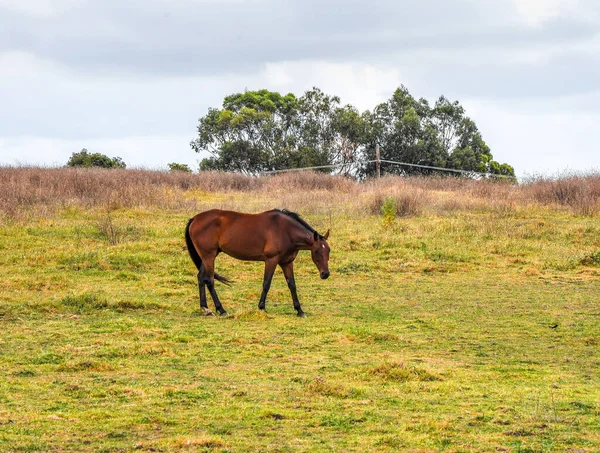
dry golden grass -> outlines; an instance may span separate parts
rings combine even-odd
[[[196,174],[142,170],[116,170],[69,168],[0,167],[0,210],[5,218],[17,218],[23,216],[50,216],[58,209],[68,207],[89,208],[103,206],[109,211],[116,208],[156,207],[177,212],[192,212],[202,210],[209,201],[212,207],[217,200],[222,208],[255,212],[276,207],[283,207],[314,213],[345,214],[354,213],[378,213],[384,199],[391,197],[395,200],[399,216],[417,215],[424,212],[441,213],[467,210],[509,213],[534,207],[555,210],[566,210],[582,216],[594,216],[600,212],[600,175],[572,176],[555,179],[538,179],[522,184],[516,184],[487,180],[474,180],[452,177],[389,177],[360,183],[343,177],[311,172],[287,173],[273,176],[251,177],[231,173],[203,172]],[[240,204],[240,194],[251,195]],[[252,193],[260,193],[262,197],[252,197]]]
[[[594,215],[600,212],[600,175],[596,174],[591,175],[583,176],[573,175],[555,179],[541,179],[535,180],[525,185],[529,197],[534,200],[545,205],[557,206],[569,206],[575,213],[586,216]]]

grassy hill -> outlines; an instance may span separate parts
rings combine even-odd
[[[360,184],[323,175],[299,174],[254,179],[236,175],[207,173],[194,175],[142,171],[17,168],[0,169],[0,451],[180,451],[241,452],[245,451],[572,452],[600,451],[600,178],[595,176],[536,181],[521,185],[454,179],[389,178]],[[203,317],[199,309],[195,270],[184,248],[183,228],[192,214],[215,207],[253,212],[279,207],[297,211],[320,232],[331,227],[331,278],[322,282],[307,253],[300,253],[296,268],[298,291],[307,319],[297,319],[281,271],[277,271],[267,303],[267,314],[258,312],[263,266],[218,256],[217,271],[237,282],[230,288],[216,285],[229,317]]]

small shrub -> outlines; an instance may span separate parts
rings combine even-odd
[[[186,164],[174,163],[169,163],[168,166],[170,171],[173,172],[177,172],[192,173],[192,171],[190,167]]]
[[[386,197],[381,205],[381,214],[383,217],[383,224],[389,225],[396,220],[396,214],[398,209],[394,197]]]
[[[381,205],[381,213],[386,224],[391,224],[396,218],[397,211],[397,207],[396,200],[392,197],[386,197],[383,201]]]

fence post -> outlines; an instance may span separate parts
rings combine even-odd
[[[377,177],[379,180],[380,176],[380,148],[379,144],[376,144],[376,169]]]

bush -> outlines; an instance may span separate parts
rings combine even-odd
[[[385,223],[391,223],[395,220],[397,212],[397,208],[396,201],[393,197],[386,197],[383,201],[381,207],[381,212],[383,216]]]
[[[179,171],[179,172],[192,173],[192,171],[188,165],[187,164],[173,163],[169,163],[168,166],[170,171],[172,172]]]
[[[80,152],[72,154],[67,164],[68,167],[88,167],[111,168],[118,168],[125,169],[126,165],[120,157],[111,158],[105,155],[98,153],[89,153],[84,147]]]

